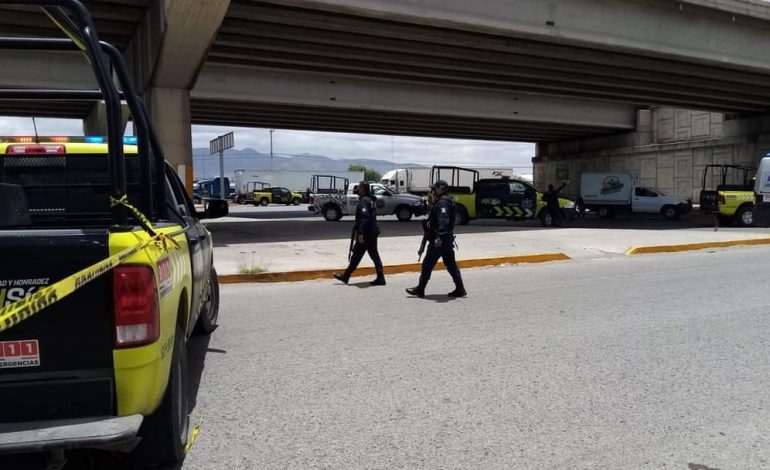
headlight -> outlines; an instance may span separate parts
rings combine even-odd
[[[568,209],[573,209],[575,207],[575,203],[571,201],[567,203],[563,208]]]

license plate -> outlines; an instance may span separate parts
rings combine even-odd
[[[40,360],[38,340],[20,340],[18,341],[8,341],[0,342],[0,369],[9,368],[36,367],[40,366]]]
[[[770,202],[770,195],[763,195],[763,202]]]

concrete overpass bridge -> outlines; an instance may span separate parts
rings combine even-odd
[[[481,3],[456,0],[87,0],[102,36],[123,49],[144,92],[169,155],[179,163],[191,164],[190,123],[538,142],[535,179],[547,180],[560,164],[573,172],[627,164],[644,179],[658,179],[658,156],[653,171],[627,159],[639,153],[664,152],[687,141],[742,145],[732,137],[761,142],[762,120],[754,117],[770,113],[770,51],[765,44],[770,35],[770,5],[758,0],[569,0],[489,0]],[[94,85],[77,57],[6,54],[0,76],[2,86],[67,86],[83,89]],[[4,35],[57,34],[45,17],[28,8],[0,7],[0,30]],[[64,115],[98,123],[99,109],[79,103],[54,103],[45,107],[15,104],[0,108],[0,114]],[[664,189],[679,188],[664,174]],[[724,116],[745,118],[727,125]],[[612,149],[620,149],[619,160],[612,162]],[[697,165],[691,161],[690,181]]]

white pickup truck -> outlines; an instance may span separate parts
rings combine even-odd
[[[675,196],[668,196],[653,188],[636,186],[631,176],[626,173],[601,172],[603,173],[582,173],[581,178],[581,195],[586,209],[596,212],[600,218],[610,218],[620,212],[643,213],[659,213],[667,219],[674,219],[692,210],[692,202]]]
[[[408,221],[414,216],[426,215],[427,211],[426,201],[422,197],[410,194],[397,194],[381,184],[371,183],[372,194],[377,197],[377,215],[395,215],[399,221]],[[358,183],[349,183],[347,191],[343,194],[315,194],[308,209],[313,213],[323,215],[326,221],[337,221],[346,215],[354,215],[359,199],[356,190]]]

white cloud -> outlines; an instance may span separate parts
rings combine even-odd
[[[531,167],[531,159],[534,154],[534,145],[526,143],[483,141],[413,137],[284,130],[278,129],[273,134],[273,153],[280,155],[301,154],[305,153],[322,155],[335,159],[368,159],[389,160],[397,163],[478,165],[510,166],[521,172]],[[237,149],[252,148],[268,154],[270,146],[270,135],[268,129],[237,128],[213,126],[193,126],[193,146],[207,148],[210,140],[233,130]],[[83,135],[82,121],[70,119],[37,118],[36,122],[39,135]],[[0,117],[0,135],[35,135],[31,118]]]
[[[49,118],[36,118],[35,122],[38,131],[38,135],[53,136],[79,136],[83,135],[83,126],[82,121],[71,119]],[[0,135],[11,136],[31,136],[35,135],[35,131],[32,118],[0,117]]]

